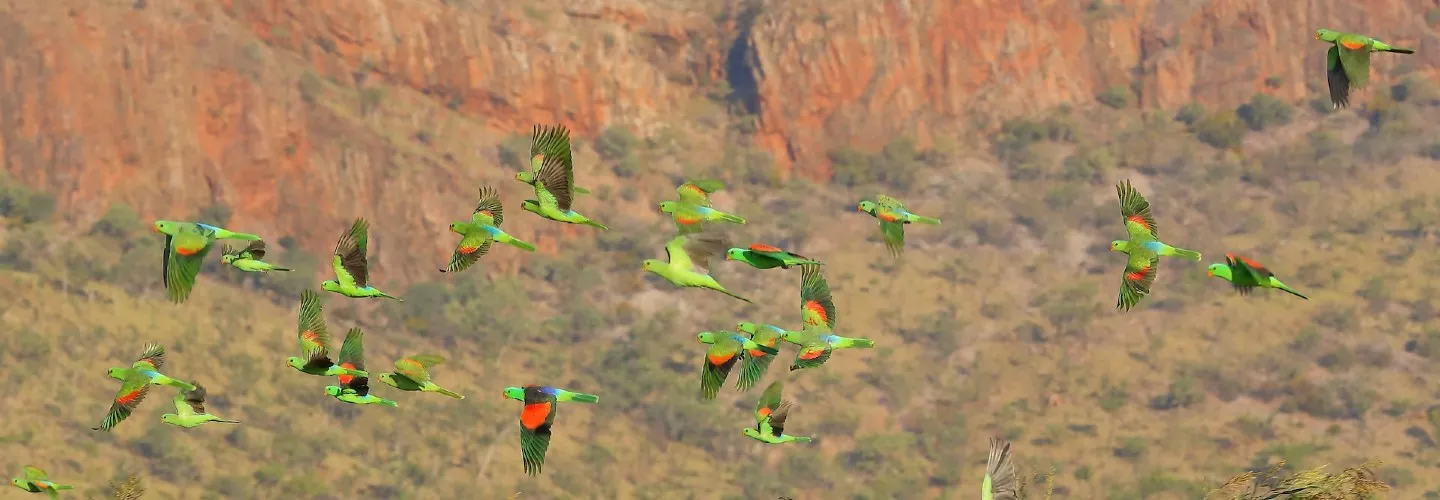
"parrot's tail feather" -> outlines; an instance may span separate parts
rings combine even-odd
[[[809,443],[813,441],[813,439],[809,437],[796,437],[794,441],[794,442],[799,443]]]
[[[404,302],[404,300],[398,297],[387,294],[386,294],[382,292],[380,296],[386,298],[392,299],[400,302]]]
[[[923,224],[932,225],[940,225],[942,220],[930,217],[915,215],[912,222]]]
[[[234,420],[222,419],[218,419],[214,421],[219,423],[236,424],[240,424],[241,422]]]
[[[598,403],[599,400],[598,396],[589,394],[571,392],[569,395],[568,401],[588,403]]]
[[[731,292],[723,288],[714,289],[729,296],[749,303],[754,303],[749,299]]]
[[[528,251],[533,252],[537,251],[537,247],[527,242],[517,239],[512,238],[505,242],[511,245],[520,249]]]
[[[275,267],[271,270],[278,271],[287,272],[294,271],[294,269],[281,267]]]
[[[398,408],[398,404],[396,401],[388,400],[382,400],[381,403],[387,406]]]
[[[850,347],[859,348],[872,348],[876,346],[873,340],[860,338],[856,338],[850,340]]]
[[[1403,54],[1414,54],[1414,50],[1410,49],[1398,48],[1392,47],[1383,51],[1388,52]]]
[[[602,230],[610,230],[607,226],[592,220],[587,220],[583,223],[586,225],[598,228]]]
[[[737,215],[726,213],[721,213],[720,218],[725,221],[734,223],[739,224],[746,224],[746,219]]]
[[[257,241],[262,239],[260,236],[252,234],[246,233],[230,232],[226,235],[226,239],[230,239],[246,241]]]
[[[1202,253],[1177,247],[1173,247],[1174,255],[1178,257],[1200,262],[1202,258]]]
[[[1276,288],[1301,298],[1309,301],[1308,297],[1282,284]]]
[[[462,400],[466,398],[464,396],[444,388],[437,388],[436,392],[443,395],[453,398]]]
[[[579,194],[591,194],[591,191],[585,188],[577,186],[572,186],[572,192]]]

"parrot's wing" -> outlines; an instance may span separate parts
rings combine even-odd
[[[1117,185],[1117,192],[1123,220],[1131,239],[1158,238],[1158,227],[1151,212],[1150,204],[1131,184],[1128,179]]]
[[[691,261],[691,269],[698,272],[709,273],[709,258],[716,256],[723,255],[730,246],[730,241],[724,236],[718,233],[694,233],[687,236],[683,244],[685,253]]]
[[[180,416],[190,416],[198,414],[206,414],[204,404],[206,393],[205,389],[200,384],[194,383],[195,389],[188,391],[180,391],[176,396],[173,401],[177,411]]]
[[[903,204],[897,199],[884,194],[876,194],[876,204],[884,208],[893,209],[898,208],[903,209]]]
[[[714,399],[731,370],[743,355],[740,345],[731,339],[722,339],[717,341],[707,349],[706,358],[702,366],[701,390],[703,398],[707,400]]]
[[[338,281],[343,285],[365,288],[368,282],[368,264],[366,255],[368,243],[368,221],[362,218],[357,218],[350,228],[338,239],[333,253],[332,264]]]
[[[202,235],[182,230],[177,237],[167,236],[164,252],[163,275],[167,293],[172,302],[181,303],[187,299],[192,290],[205,258],[211,248]],[[179,248],[199,248],[196,252],[186,255],[179,254]]]
[[[802,369],[818,367],[826,362],[831,356],[833,352],[833,347],[827,342],[816,339],[806,343],[798,350],[794,359],[792,369]]]
[[[1350,83],[1350,88],[1363,88],[1367,86],[1370,69],[1370,44],[1367,37],[1347,34],[1341,36],[1336,43],[1339,58],[1344,71]]]
[[[483,214],[487,215],[493,219],[493,226],[498,227],[503,223],[503,206],[500,200],[498,192],[494,187],[487,185],[479,188],[479,200],[475,209],[472,213],[472,222],[475,214]]]
[[[229,256],[239,256],[239,253],[234,251],[232,246],[228,244],[222,244],[222,255]]]
[[[158,371],[163,367],[165,351],[163,345],[156,343],[147,343],[144,348],[141,355],[134,364],[148,363],[154,370]]]
[[[689,203],[705,207],[711,207],[711,202],[707,196],[724,188],[723,181],[711,179],[704,180],[699,180],[689,181],[677,187],[678,201],[682,203]]]
[[[40,469],[33,466],[28,466],[24,466],[25,479],[29,481],[48,480],[48,477],[46,473]]]
[[[256,260],[263,260],[266,254],[266,243],[262,240],[253,240],[240,253],[240,257]]]
[[[665,246],[667,256],[667,260],[671,265],[681,269],[688,269],[692,267],[692,259],[686,252],[685,247],[689,237],[684,234],[680,234],[669,240]]]
[[[769,385],[761,395],[757,403],[756,410],[756,414],[757,420],[762,420],[770,416],[780,407],[783,387],[783,383],[777,379]]]
[[[881,220],[879,223],[882,233],[882,238],[887,248],[893,257],[897,257],[903,253],[904,243],[905,239],[903,223]]]
[[[1122,276],[1122,283],[1116,306],[1119,309],[1127,311],[1137,304],[1141,298],[1149,294],[1158,270],[1159,256],[1155,255],[1148,258],[1133,254],[1127,259],[1127,263]]]
[[[307,358],[326,357],[331,342],[318,294],[312,290],[307,289],[302,292],[298,320],[298,329],[297,336],[301,352]]]
[[[365,371],[363,341],[363,331],[357,327],[348,330],[342,344],[338,359],[339,364],[345,368],[356,370]]]
[[[565,159],[559,156],[545,156],[540,170],[536,175],[537,185],[543,186],[543,190],[537,190],[537,194],[543,197],[547,193],[552,197],[557,207],[562,211],[570,211],[572,204],[573,171]]]
[[[483,256],[487,254],[493,243],[493,239],[488,232],[486,233],[477,232],[463,236],[452,253],[452,257],[444,270],[448,272],[459,272],[469,268]]]
[[[1349,106],[1349,91],[1351,86],[1343,62],[1340,57],[1338,45],[1332,45],[1327,52],[1327,81],[1330,98],[1335,109]]]
[[[369,377],[350,376],[347,381],[341,383],[344,389],[352,391],[358,396],[363,397],[368,395],[370,389],[368,383]],[[342,376],[343,378],[347,376]]]
[[[752,350],[747,353],[743,361],[736,388],[743,391],[748,390],[754,386],[764,375],[775,358],[775,356],[761,351]]]
[[[989,498],[993,500],[1018,500],[1016,471],[1010,453],[1010,443],[1006,441],[992,437],[990,441],[990,448],[986,472],[986,476],[990,479],[991,489]]]
[[[150,387],[150,379],[145,375],[137,371],[131,370],[127,375],[115,396],[105,418],[100,426],[92,429],[108,431],[130,416],[147,395]]]
[[[521,428],[521,442],[522,460],[525,472],[529,475],[537,475],[544,465],[546,452],[550,443],[551,431],[556,412],[556,402],[544,402],[526,403],[522,411],[520,420]]]
[[[538,125],[534,125],[530,155],[532,159],[538,154],[543,154],[546,158],[557,157],[565,164],[569,164],[573,161],[568,127],[558,124],[552,127],[543,128]]]
[[[430,376],[426,367],[433,365],[427,365],[422,358],[422,356],[411,356],[397,360],[394,364],[398,373],[420,384],[430,381]]]
[[[834,326],[837,319],[837,312],[826,280],[823,274],[821,266],[814,264],[802,264],[801,269],[801,310],[803,325],[802,330],[823,331],[833,331]]]
[[[1251,259],[1245,257],[1227,253],[1226,257],[1232,266],[1237,264],[1247,269],[1258,282],[1262,284],[1268,282],[1268,279],[1275,276],[1270,270],[1261,264]]]
[[[789,415],[795,406],[794,402],[788,401],[784,401],[779,404],[777,409],[770,415],[768,424],[772,429],[773,435],[777,437],[781,436],[785,425]]]

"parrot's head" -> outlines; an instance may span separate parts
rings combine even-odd
[[[539,207],[538,202],[534,200],[522,200],[522,209],[528,211],[538,213]]]
[[[873,213],[877,205],[871,201],[865,200],[860,202],[857,208],[858,211],[869,213]]]
[[[174,236],[177,232],[178,224],[174,222],[165,220],[157,220],[153,225],[153,230],[157,233],[165,234]]]
[[[743,260],[743,255],[746,249],[738,248],[732,248],[727,250],[725,260],[730,261]]]
[[[27,481],[19,478],[13,478],[11,482],[13,486],[18,487],[16,488],[24,489],[28,491],[27,485]]]
[[[707,344],[714,344],[717,339],[717,334],[714,332],[701,332],[697,334],[697,339],[700,343]]]
[[[1315,39],[1328,42],[1334,42],[1340,35],[1336,32],[1324,28],[1316,30]]]
[[[287,357],[286,363],[293,368],[299,370],[303,368],[306,363],[306,361],[298,357]]]
[[[389,373],[381,373],[378,377],[382,382],[390,386],[398,388],[397,382],[395,380],[393,374]]]
[[[462,228],[463,224],[459,222],[449,224],[449,228],[452,232],[463,235],[464,233]]]
[[[658,270],[662,268],[664,264],[660,261],[655,259],[647,259],[642,262],[642,269],[647,272],[651,272],[658,273]]]
[[[224,254],[221,259],[223,264],[231,264],[237,259],[237,255],[232,254]]]
[[[1110,247],[1112,252],[1125,252],[1128,248],[1128,242],[1124,240],[1116,240],[1111,243]]]
[[[124,380],[126,377],[125,368],[110,368],[107,373],[109,377],[120,380]]]
[[[1230,280],[1232,276],[1231,271],[1228,265],[1220,263],[1215,263],[1207,267],[1207,277],[1218,277],[1226,280]]]
[[[340,292],[340,285],[337,281],[331,280],[326,281],[322,282],[321,286],[323,290],[334,292]]]
[[[167,414],[162,414],[162,422],[167,423],[174,425],[178,425],[180,423],[178,422],[179,416],[176,414]]]
[[[658,207],[661,213],[673,214],[675,210],[676,206],[676,201],[665,201],[660,203]]]
[[[533,183],[533,176],[531,172],[527,171],[520,171],[515,174],[514,178],[519,181],[527,183]]]
[[[518,400],[523,402],[525,398],[524,395],[524,389],[519,387],[507,387],[503,392],[503,396],[508,399]]]
[[[737,330],[753,335],[758,331],[755,324],[748,322],[739,322],[736,326]]]
[[[755,428],[751,427],[747,427],[743,429],[743,434],[749,437],[756,439],[760,439],[761,437],[760,433]]]
[[[333,397],[339,397],[342,392],[342,388],[338,386],[330,385],[324,388],[325,392],[329,395]]]

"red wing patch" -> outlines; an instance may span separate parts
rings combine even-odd
[[[459,252],[463,254],[471,254],[477,251],[479,247],[477,246],[462,246],[458,248]]]
[[[121,395],[115,399],[115,403],[122,406],[125,406],[136,400],[140,395],[142,391],[140,390],[136,390],[129,393]]]
[[[310,342],[323,346],[318,335],[314,331],[306,330],[301,333],[301,339]]]
[[[203,247],[193,247],[189,248],[178,245],[174,247],[175,251],[178,255],[185,256],[189,256],[197,254]]]
[[[1147,229],[1152,230],[1154,229],[1150,224],[1145,221],[1143,217],[1137,214],[1127,217],[1127,221],[1135,223]]]
[[[681,187],[697,195],[702,196],[706,195],[705,191],[694,185],[685,185]]]
[[[538,161],[543,163],[545,156],[544,154],[536,154],[532,156],[532,162]]]
[[[876,215],[878,219],[888,222],[896,222],[900,219],[899,215],[886,212],[878,212]]]
[[[698,217],[683,216],[677,215],[675,217],[676,222],[685,225],[691,225],[696,224],[702,221],[702,219]]]
[[[1365,44],[1363,43],[1352,41],[1340,41],[1339,44],[1343,47],[1350,50],[1359,50],[1365,47]]]
[[[478,213],[488,216],[493,217],[493,213],[489,210],[482,210]]]
[[[1237,256],[1227,252],[1226,257],[1233,260],[1237,260],[1257,271],[1263,274],[1268,273],[1268,270],[1261,264],[1248,258],[1241,256]]]
[[[551,409],[551,403],[546,402],[540,403],[528,404],[523,407],[520,419],[521,423],[525,428],[533,430],[538,428],[544,424],[548,416]]]
[[[753,358],[761,358],[768,355],[768,353],[761,351],[757,349],[753,349],[748,351],[749,356]]]
[[[707,359],[710,364],[717,366],[723,365],[733,359],[735,355],[733,354],[711,354],[707,355]]]
[[[749,249],[753,251],[759,252],[774,253],[782,252],[781,249],[773,246],[762,244],[757,244],[750,245]]]
[[[763,407],[756,412],[762,417],[768,417],[772,413],[771,409],[767,407]]]
[[[803,351],[800,355],[800,359],[805,360],[809,360],[817,358],[821,356],[825,351],[823,348],[811,348]]]
[[[342,385],[348,385],[354,377],[351,375],[346,374],[342,374],[337,376],[337,377]],[[348,363],[341,363],[340,367],[347,369],[354,369],[354,364],[346,362]]]
[[[1142,280],[1148,275],[1149,275],[1152,269],[1152,268],[1148,266],[1127,274],[1125,276],[1126,280],[1137,282]]]
[[[820,318],[820,323],[815,323],[810,321],[807,314],[806,323],[815,326],[819,326],[822,324],[828,324],[829,320],[825,308],[818,301],[810,300],[805,302],[803,307],[807,312],[812,313]]]

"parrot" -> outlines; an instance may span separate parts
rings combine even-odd
[[[807,264],[801,266],[802,275],[801,298],[803,327],[800,332],[784,330],[782,340],[800,346],[790,370],[794,370],[818,367],[827,361],[835,349],[856,348],[872,348],[876,345],[872,340],[861,338],[851,338],[834,335],[833,330],[837,318],[837,314],[828,285],[819,265]]]
[[[98,427],[92,427],[92,430],[107,432],[130,416],[137,407],[146,397],[151,386],[151,380],[144,374],[137,370],[127,369],[121,386],[113,400],[106,416]],[[112,376],[116,375],[112,370]]]
[[[1230,282],[1238,293],[1242,295],[1248,295],[1255,287],[1266,288],[1276,288],[1308,301],[1308,297],[1291,288],[1276,278],[1274,274],[1261,264],[1248,258],[1227,253],[1226,258],[1227,262],[1211,264],[1207,270],[1207,276],[1212,277],[1217,277]]]
[[[390,295],[369,285],[369,274],[367,257],[368,235],[368,222],[363,218],[357,218],[352,225],[337,241],[332,258],[332,267],[337,279],[324,281],[321,286],[325,290],[353,298],[371,298],[382,297],[404,302],[401,298]]]
[[[941,225],[941,220],[912,213],[907,210],[903,203],[896,199],[883,194],[877,194],[875,201],[863,200],[859,203],[857,210],[869,214],[878,219],[883,239],[889,251],[893,257],[899,257],[903,251],[904,243],[904,224],[920,223],[930,225]]]
[[[573,160],[568,129],[562,125],[542,129],[538,124],[533,127],[530,155],[531,171],[522,170],[515,175],[515,179],[533,187],[542,165],[545,157],[552,156],[560,156],[565,164],[573,164]],[[589,194],[591,190],[572,185],[571,190],[577,194]]]
[[[355,404],[381,404],[392,407],[399,407],[397,402],[381,398],[369,393],[368,376],[357,376],[346,374],[337,375],[340,386],[330,385],[324,388],[325,392],[336,399],[345,402]],[[351,328],[347,333],[343,342],[339,356],[340,366],[356,370],[364,370],[363,331],[359,328]]]
[[[556,402],[569,402],[598,403],[598,396],[570,391],[549,386],[528,385],[521,387],[507,387],[503,392],[504,397],[523,402],[523,407],[520,417],[520,429],[522,460],[525,473],[531,476],[538,475],[542,470],[552,434],[551,430],[556,416]]]
[[[779,354],[775,347],[761,345],[734,332],[726,331],[717,332],[699,332],[696,339],[701,343],[710,345],[706,352],[701,374],[701,390],[702,400],[715,400],[720,388],[724,383],[734,365],[745,357],[747,352],[757,351],[772,355]],[[743,391],[750,387],[742,388],[736,388]]]
[[[153,223],[153,231],[166,235],[162,263],[162,281],[172,302],[178,304],[186,301],[192,290],[205,258],[208,254],[214,242],[219,239],[229,239],[249,241],[259,241],[260,237],[253,234],[233,232],[226,229],[201,223],[158,220]]]
[[[300,372],[320,376],[336,376],[347,375],[355,377],[368,377],[368,372],[358,369],[335,364],[329,357],[331,339],[324,317],[318,294],[312,290],[307,289],[302,292],[298,318],[297,338],[303,357],[288,357],[286,361],[288,365]]]
[[[1202,258],[1200,252],[1171,246],[1158,240],[1158,228],[1147,200],[1127,180],[1116,186],[1122,216],[1128,235],[1128,240],[1116,240],[1111,243],[1111,252],[1123,252],[1128,255],[1116,308],[1128,311],[1149,293],[1156,276],[1160,256],[1173,256],[1199,262]]]
[[[1389,52],[1403,54],[1414,54],[1414,50],[1394,47],[1375,39],[1363,35],[1338,32],[1323,28],[1316,31],[1315,39],[1331,44],[1327,54],[1327,82],[1333,109],[1349,106],[1349,90],[1367,87],[1370,70],[1370,52]]]
[[[743,429],[743,434],[753,439],[769,444],[777,444],[790,442],[803,443],[813,442],[811,437],[785,435],[783,432],[789,413],[794,409],[794,402],[781,400],[782,385],[781,381],[774,381],[762,394],[757,404],[755,415],[757,422],[756,426]]]
[[[27,465],[23,467],[25,478],[12,478],[12,485],[23,490],[33,493],[44,493],[50,498],[58,498],[58,490],[72,490],[73,486],[59,484],[49,480],[47,474],[39,468]]]
[[[717,291],[748,303],[754,303],[750,299],[734,294],[719,284],[709,273],[709,259],[731,245],[727,238],[713,233],[695,233],[691,234],[679,234],[666,243],[667,263],[654,259],[645,259],[642,264],[643,270],[657,275],[678,286],[685,287],[700,287]]]
[[[758,349],[751,349],[746,352],[742,363],[741,372],[736,384],[737,389],[743,391],[748,390],[764,376],[775,356]],[[759,345],[778,349],[778,343],[783,338],[785,330],[771,325],[759,325],[747,322],[741,322],[736,325],[736,330],[750,335],[750,339]]]
[[[204,406],[206,391],[200,384],[195,384],[195,389],[188,391],[179,391],[172,401],[178,413],[162,415],[162,422],[173,425],[186,428],[193,428],[209,422],[214,422],[234,424],[239,424],[239,421],[223,419],[207,413]]]
[[[726,251],[726,261],[736,261],[745,263],[757,269],[770,269],[778,266],[784,269],[803,264],[812,264],[823,265],[823,263],[798,254],[788,252],[773,246],[758,243],[751,245],[747,248],[731,248]]]
[[[264,240],[257,240],[252,242],[245,248],[236,253],[229,245],[222,246],[222,263],[230,265],[242,271],[248,272],[293,271],[293,269],[276,266],[262,260],[266,254],[265,244]]]
[[[1000,439],[992,437],[990,441],[990,448],[986,471],[982,484],[982,500],[1018,500],[1016,471],[1010,456],[1010,443]]]
[[[444,362],[445,358],[435,355],[414,355],[395,361],[396,373],[382,373],[378,376],[382,382],[395,388],[405,391],[434,392],[456,399],[465,399],[464,396],[441,387],[432,381],[427,369]]]
[[[163,365],[165,352],[163,346],[155,343],[147,343],[140,358],[129,367],[119,367],[108,369],[109,378],[125,381],[133,374],[138,374],[146,378],[150,384],[171,386],[183,390],[193,390],[194,386],[187,382],[166,376],[158,371]]]
[[[608,231],[608,227],[572,210],[573,168],[568,151],[562,155],[548,155],[543,153],[533,159],[531,163],[540,162],[540,167],[535,173],[531,183],[537,199],[522,200],[522,209],[536,214],[544,218],[567,223],[587,225]],[[528,176],[526,172],[517,173],[517,180],[523,175]]]
[[[678,230],[683,234],[691,233],[700,231],[700,223],[707,222],[724,221],[739,224],[746,224],[746,219],[740,216],[707,207],[672,200],[661,202],[658,207],[660,212],[670,214]]]
[[[496,189],[489,185],[479,188],[480,198],[469,222],[455,222],[450,224],[450,230],[462,236],[448,264],[440,272],[457,272],[465,270],[489,251],[493,240],[532,252],[536,251],[536,246],[518,239],[499,229],[503,219],[503,207]]]

